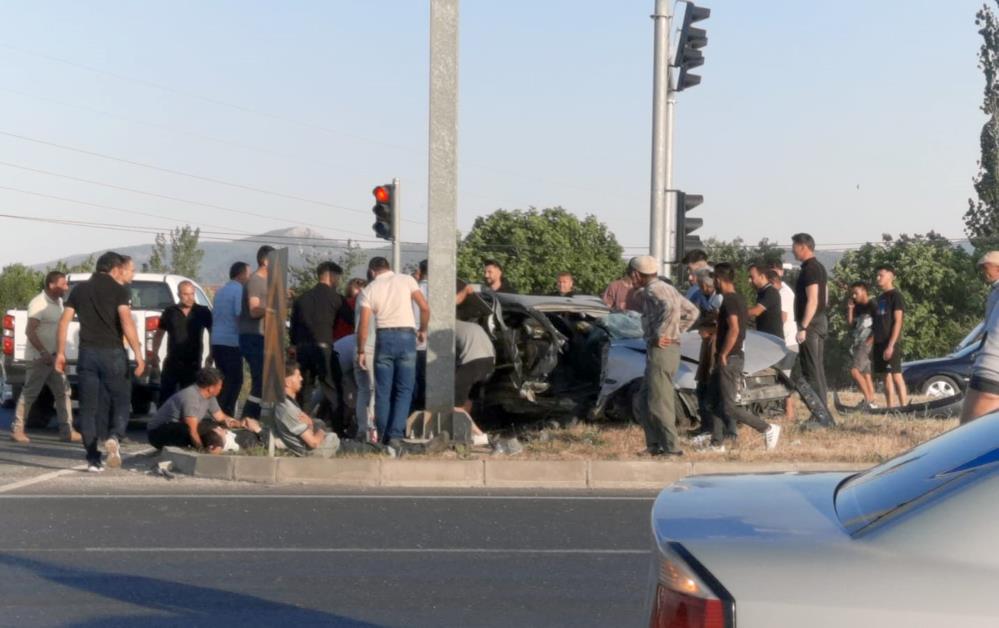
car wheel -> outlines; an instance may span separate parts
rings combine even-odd
[[[936,399],[951,397],[959,394],[960,389],[955,380],[948,376],[942,375],[937,375],[928,379],[923,386],[922,393]]]

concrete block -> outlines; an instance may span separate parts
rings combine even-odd
[[[258,482],[267,483],[274,483],[276,479],[277,458],[261,456],[233,456],[234,464],[234,479],[238,481]]]
[[[483,462],[478,460],[381,460],[381,486],[416,487],[480,487],[484,485],[484,475]]]
[[[589,466],[589,484],[590,488],[654,489],[663,488],[690,474],[690,463],[681,462],[637,461],[590,461]]]
[[[205,454],[193,454],[197,456],[195,466],[194,475],[201,478],[223,480],[232,480],[235,463],[234,458],[230,456]]]
[[[330,459],[283,457],[277,459],[277,482],[314,482],[345,486],[378,486],[380,479],[380,460],[376,458],[334,458]]]
[[[539,461],[485,460],[485,485],[493,487],[534,487],[557,488],[587,488],[588,465],[586,461]]]
[[[793,472],[797,470],[795,463],[786,462],[692,462],[691,475],[732,474],[757,474]]]
[[[189,451],[174,447],[167,447],[162,450],[159,460],[168,460],[172,462],[174,466],[174,471],[184,474],[193,476],[195,473],[195,467],[197,459],[197,454]]]

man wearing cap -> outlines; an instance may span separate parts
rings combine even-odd
[[[603,303],[615,311],[623,312],[630,311],[641,312],[641,305],[642,289],[634,285],[631,276],[631,264],[636,258],[631,259],[623,275],[609,284],[602,296]]]
[[[692,326],[699,316],[699,309],[684,297],[672,286],[659,278],[660,264],[651,255],[634,258],[629,266],[633,285],[643,288],[642,319],[647,349],[647,359],[641,394],[645,402],[645,410],[641,418],[645,432],[647,454],[678,456],[683,453],[677,446],[675,395],[673,379],[679,366],[680,356],[679,335]]]
[[[991,285],[986,307],[984,327],[985,335],[981,350],[975,361],[962,410],[961,423],[963,424],[999,409],[999,251],[991,251],[982,257],[978,264],[983,279]]]

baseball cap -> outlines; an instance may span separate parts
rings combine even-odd
[[[999,251],[990,251],[982,256],[977,265],[980,266],[988,264],[999,266]]]
[[[645,255],[633,258],[630,265],[633,270],[645,275],[656,274],[659,272],[659,265],[657,260],[653,256]]]

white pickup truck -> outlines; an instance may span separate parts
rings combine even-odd
[[[184,276],[144,273],[137,273],[129,287],[131,295],[132,314],[140,342],[146,350],[147,365],[153,349],[153,339],[162,310],[178,302],[177,287],[183,281],[190,281],[194,284],[196,303],[211,307],[211,302],[202,287]],[[4,386],[0,387],[0,396],[7,405],[15,403],[23,385],[26,365],[25,357],[27,344],[26,332],[27,316],[26,310],[8,310],[3,317],[2,329]],[[159,388],[159,372],[149,367],[141,378],[133,378],[132,413],[139,416],[147,414]],[[79,324],[75,319],[70,326],[67,337],[67,373],[76,397],[76,365],[79,337]],[[67,276],[70,288],[90,278],[90,273],[72,273]],[[160,349],[161,363],[165,356],[167,343],[163,342]],[[204,340],[205,359],[208,357],[209,342],[207,336]],[[135,358],[133,352],[127,348],[130,360]]]

